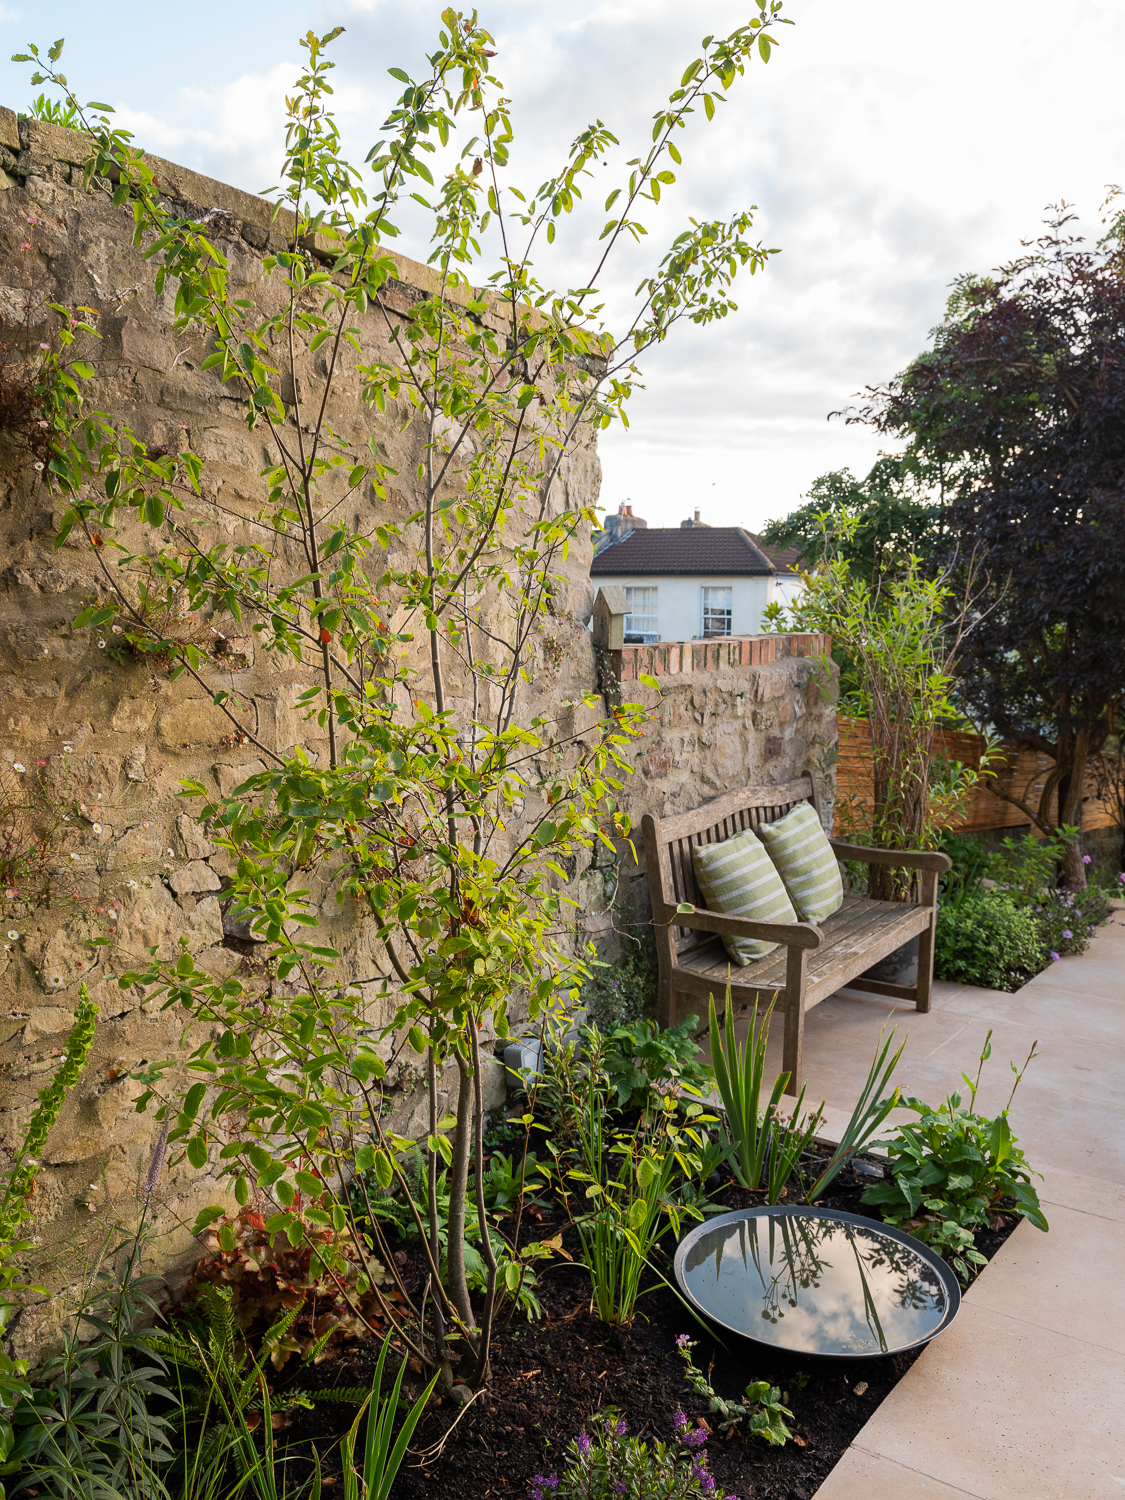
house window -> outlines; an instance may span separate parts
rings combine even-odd
[[[624,620],[624,639],[627,644],[650,643],[659,639],[657,619],[657,597],[658,591],[656,587],[625,587],[625,594],[628,611]]]
[[[702,591],[702,620],[701,637],[706,638],[732,635],[732,591],[730,587],[704,587]]]

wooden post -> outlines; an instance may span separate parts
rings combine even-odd
[[[787,948],[785,1023],[783,1057],[783,1069],[790,1074],[786,1092],[796,1097],[799,1093],[802,1084],[804,1000],[808,950],[794,945]]]
[[[927,1013],[931,1010],[932,997],[937,907],[937,894],[939,871],[932,869],[926,869],[921,872],[921,904],[930,906],[930,922],[926,929],[919,935],[918,974],[916,994],[916,1011]]]

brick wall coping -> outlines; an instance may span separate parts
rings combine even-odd
[[[645,645],[626,645],[619,651],[608,651],[609,664],[619,682],[636,681],[643,673],[655,676],[684,676],[719,670],[735,670],[764,665],[789,657],[823,657],[830,649],[830,638],[827,634],[805,633],[776,634],[726,637],[702,640],[656,642]]]

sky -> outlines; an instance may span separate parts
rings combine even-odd
[[[736,313],[707,329],[684,325],[642,361],[644,385],[630,402],[630,428],[602,435],[603,506],[627,502],[652,525],[675,525],[698,508],[708,524],[759,527],[798,506],[816,476],[842,467],[863,474],[881,447],[871,430],[830,418],[870,385],[894,376],[925,346],[956,275],[1002,264],[1038,231],[1047,204],[1074,203],[1081,232],[1094,239],[1107,184],[1125,180],[1125,113],[1120,106],[1125,10],[1119,0],[982,0],[961,9],[908,0],[786,0],[787,26],[767,68],[755,60],[711,125],[699,120],[686,137],[678,182],[647,217],[648,240],[626,248],[604,286],[610,324],[627,318],[635,286],[692,217],[717,219],[756,204],[754,238],[779,251],[762,273],[739,281]],[[330,53],[345,149],[362,162],[399,87],[386,74],[391,65],[418,74],[435,42],[441,6],[409,0],[197,0],[188,8],[135,0],[4,0],[0,5],[0,56],[66,37],[61,66],[81,98],[111,102],[139,145],[252,192],[276,182],[283,137],[283,100],[303,57],[297,40],[309,29],[347,28]],[[650,139],[651,117],[697,52],[702,33],[722,34],[757,13],[746,5],[663,0],[480,0],[480,19],[497,38],[496,68],[511,98],[516,134],[512,179],[534,190],[582,127],[599,117],[622,141],[538,272],[578,285],[597,250],[604,194]],[[27,66],[0,61],[0,103],[25,111],[33,95]],[[406,212],[397,249],[425,260],[423,216]]]

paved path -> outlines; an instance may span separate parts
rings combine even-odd
[[[989,1027],[993,1028],[992,1059],[986,1066],[977,1108],[989,1114],[1003,1107],[1012,1084],[1009,1060],[1022,1064],[1034,1040],[1040,1048],[1013,1102],[1012,1122],[1032,1166],[1045,1176],[1039,1190],[1052,1229],[1046,1235],[1023,1222],[968,1292],[955,1325],[929,1347],[862,1430],[817,1492],[817,1500],[1080,1500],[1125,1495],[1125,911],[1117,910],[1084,955],[1060,960],[1014,995],[940,983],[931,1014],[898,1013],[891,1023],[911,1034],[897,1074],[907,1090],[935,1104],[960,1085],[962,1070],[972,1076]],[[810,1097],[849,1113],[891,1005],[845,991],[808,1013],[805,1055]]]

